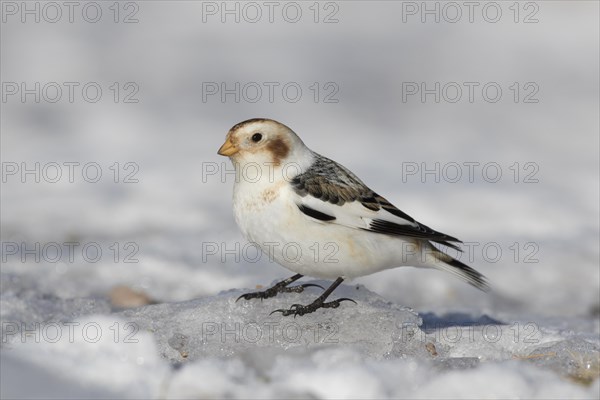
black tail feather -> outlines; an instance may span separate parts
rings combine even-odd
[[[444,261],[449,265],[455,268],[461,272],[456,271],[458,274],[463,276],[468,283],[481,290],[488,293],[491,289],[489,285],[485,276],[474,269],[459,261],[455,259],[451,258],[450,261]]]

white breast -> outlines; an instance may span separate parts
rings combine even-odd
[[[242,232],[249,241],[257,244],[267,256],[292,271],[305,275],[328,279],[334,279],[341,276],[349,278],[366,275],[388,268],[399,266],[398,255],[402,248],[402,240],[326,222],[322,222],[307,216],[300,211],[295,202],[296,195],[287,181],[275,183],[258,183],[242,182],[236,183],[234,191],[234,211],[236,220]]]

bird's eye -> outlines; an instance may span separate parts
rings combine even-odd
[[[256,133],[251,137],[253,138],[251,138],[253,142],[257,143],[258,142],[262,139],[262,134],[260,133]]]

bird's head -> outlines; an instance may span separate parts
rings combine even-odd
[[[291,161],[294,162],[299,159],[305,158],[305,153],[311,153],[301,140],[289,127],[274,120],[257,118],[247,120],[234,125],[229,131],[223,144],[218,151],[219,155],[228,156],[234,164],[259,163],[267,163],[276,167]]]

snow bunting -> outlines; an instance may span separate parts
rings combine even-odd
[[[418,222],[369,188],[353,173],[341,165],[310,150],[289,127],[271,119],[251,119],[232,126],[217,154],[231,158],[236,171],[236,179],[233,192],[233,206],[236,222],[245,236],[278,263],[297,274],[264,291],[245,294],[239,297],[246,299],[273,297],[282,292],[300,292],[312,284],[289,287],[291,283],[306,275],[319,278],[335,279],[334,283],[310,305],[295,304],[288,310],[275,310],[285,315],[303,315],[321,308],[337,308],[346,298],[325,302],[327,298],[344,279],[357,277],[400,266],[428,267],[447,271],[486,292],[489,288],[483,275],[435,247],[433,243],[459,250],[456,243],[462,243],[456,238],[436,231]]]

